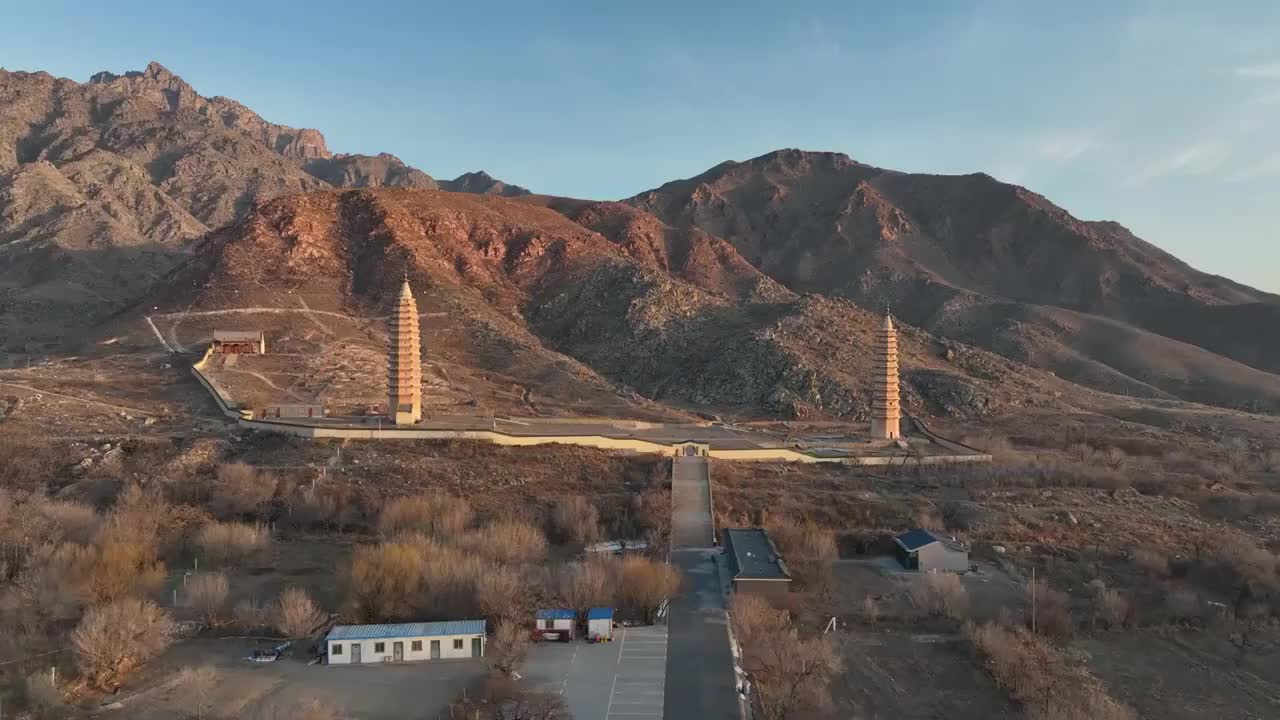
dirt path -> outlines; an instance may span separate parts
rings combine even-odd
[[[0,387],[7,387],[26,391],[32,393],[48,396],[70,401],[90,404],[144,416],[151,415],[151,411],[105,402],[88,398],[74,396],[20,384],[0,382]]]

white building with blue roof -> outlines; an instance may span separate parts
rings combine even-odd
[[[456,621],[362,625],[336,625],[325,638],[328,661],[329,665],[366,664],[483,657],[485,649],[486,620],[454,620]]]

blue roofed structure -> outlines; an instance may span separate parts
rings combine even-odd
[[[906,569],[928,572],[946,571],[953,572],[967,572],[970,568],[968,547],[951,537],[938,534],[924,528],[916,528],[895,536],[894,540],[899,560]]]
[[[913,552],[918,550],[935,542],[939,542],[939,538],[930,531],[922,528],[916,528],[900,534],[895,537],[895,542],[908,552]]]
[[[354,625],[336,625],[325,638],[327,642],[413,637],[452,636],[459,635],[483,635],[486,631],[486,620],[456,620],[452,621],[388,624]]]
[[[589,609],[587,616],[587,620],[611,620],[614,615],[614,608],[599,607]]]
[[[570,609],[547,609],[537,610],[536,619],[541,620],[572,620],[576,618],[576,612]]]

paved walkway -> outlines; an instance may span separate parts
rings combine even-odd
[[[671,600],[668,625],[669,629],[664,715],[667,720],[739,720],[740,713],[729,640],[725,598],[716,561],[708,463],[707,458],[677,456],[673,461],[672,492],[672,563],[685,575],[681,594]]]
[[[574,720],[663,720],[664,679],[668,642],[666,626],[657,625],[648,627],[617,628],[613,643],[589,644],[579,640],[567,643],[539,642],[532,647],[522,668],[523,682],[563,695]]]

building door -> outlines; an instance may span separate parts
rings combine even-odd
[[[430,659],[440,659],[441,655],[441,649],[440,640],[432,640],[430,644]]]
[[[362,662],[361,657],[361,643],[351,643],[351,660],[352,664],[359,664]]]
[[[471,656],[477,658],[482,656],[482,638],[473,638],[471,644]]]
[[[401,641],[393,642],[393,662],[403,662],[404,658],[404,643]]]

